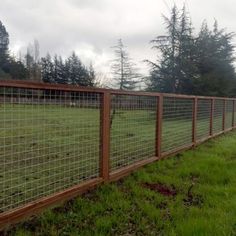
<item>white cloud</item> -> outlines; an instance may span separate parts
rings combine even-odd
[[[70,0],[23,0],[19,1],[11,0],[1,0],[0,15],[0,20],[5,24],[10,35],[11,49],[15,52],[21,47],[25,48],[27,44],[36,38],[40,42],[41,56],[48,52],[60,54],[67,57],[74,49],[84,62],[88,65],[92,60],[97,70],[108,74],[109,66],[109,62],[112,57],[112,51],[111,47],[116,43],[118,38],[122,38],[124,42],[127,46],[131,56],[139,63],[142,71],[147,71],[147,65],[141,62],[143,59],[155,59],[155,52],[150,49],[149,41],[159,34],[164,33],[164,27],[161,14],[168,14],[168,6],[173,6],[173,0]],[[235,15],[236,6],[233,0],[206,0],[175,0],[176,4],[181,7],[184,1],[190,13],[195,27],[198,29],[203,19],[207,19],[212,25],[214,18],[218,19],[220,27],[226,27],[230,31],[235,31],[236,26]]]

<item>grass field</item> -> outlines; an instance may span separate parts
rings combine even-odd
[[[92,102],[94,108],[86,108],[66,106],[59,103],[55,105],[23,104],[0,104],[0,190],[0,212],[21,206],[34,200],[65,189],[86,180],[99,176],[100,119],[99,105],[96,100]],[[146,159],[155,156],[156,136],[156,117],[155,106],[149,107],[139,107],[142,109],[116,109],[116,113],[112,120],[111,133],[110,171],[116,170],[140,160]],[[170,151],[192,142],[192,112],[190,108],[181,110],[181,112],[173,110],[171,106],[167,106],[163,119],[162,136],[162,151]],[[202,138],[207,137],[209,133],[209,119],[202,117],[197,121],[197,135]],[[219,132],[222,128],[222,117],[217,117],[214,121],[214,127]],[[231,112],[228,120],[233,117]]]
[[[99,109],[91,108],[77,108],[68,106],[66,107],[49,105],[45,106],[35,105],[25,105],[7,104],[0,106],[0,189],[0,211],[4,211],[21,205],[36,199],[67,188],[79,183],[84,180],[99,176],[100,121],[100,114]],[[113,121],[111,135],[111,171],[132,163],[155,155],[155,112],[137,110],[132,112],[122,111],[118,111]]]
[[[84,180],[99,176],[100,116],[98,106],[94,108],[78,108],[67,106],[50,105],[6,104],[1,104],[0,109],[1,114],[0,121],[0,189],[0,212],[19,206],[39,198],[65,189],[79,183]],[[111,128],[111,150],[110,159],[111,171],[133,163],[138,160],[142,160],[155,156],[156,118],[156,113],[152,110],[127,110],[117,109]],[[178,118],[166,119],[163,120],[162,151],[169,151],[186,144],[191,144],[192,140],[192,119],[181,119],[181,114],[177,114]],[[209,120],[201,119],[198,122],[199,131],[202,127],[201,136],[207,137],[209,126]],[[216,119],[215,122],[217,127],[221,128],[222,119]]]
[[[187,151],[165,160],[151,164],[141,169],[130,176],[123,179],[116,183],[104,185],[95,190],[73,200],[68,202],[64,205],[45,212],[36,218],[20,225],[8,232],[8,235],[26,236],[33,235],[145,235],[236,235],[236,149],[234,148],[236,144],[236,131],[207,142],[194,150]]]

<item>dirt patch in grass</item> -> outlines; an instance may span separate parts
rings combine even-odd
[[[143,183],[142,186],[149,189],[157,192],[165,196],[172,197],[176,196],[177,194],[176,188],[173,185],[170,187],[164,184],[160,183]]]

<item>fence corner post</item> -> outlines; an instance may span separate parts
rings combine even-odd
[[[196,96],[194,99],[193,108],[192,123],[192,139],[193,147],[197,146],[196,145],[196,133],[197,117],[197,107],[198,99]]]
[[[156,124],[156,156],[159,160],[161,157],[161,151],[162,135],[162,125],[163,109],[163,94],[161,94],[156,98],[158,98],[157,107]]]
[[[100,176],[105,180],[103,181],[108,181],[109,179],[109,173],[110,145],[110,113],[111,99],[110,92],[106,91],[102,94],[101,103],[101,127],[100,150]]]

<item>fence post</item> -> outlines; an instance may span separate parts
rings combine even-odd
[[[224,101],[223,106],[223,116],[222,129],[224,132],[225,128],[225,122],[226,108],[226,99],[222,100]]]
[[[156,125],[156,156],[159,158],[161,158],[161,148],[162,132],[162,125],[163,109],[163,95],[161,94],[157,97],[158,99],[157,108]]]
[[[234,123],[235,117],[234,112],[235,114],[235,100],[233,100],[233,104],[232,115],[232,130],[234,127]]]
[[[214,112],[215,100],[213,97],[211,100],[211,104],[210,119],[210,136],[213,136],[213,126]]]
[[[105,91],[102,96],[101,111],[101,132],[100,159],[100,174],[102,178],[106,181],[109,179],[109,166],[110,146],[110,112],[111,100],[111,96],[109,92],[107,91]]]
[[[194,147],[196,144],[196,130],[197,114],[197,104],[198,100],[197,97],[195,97],[193,103],[194,101],[193,105],[193,109],[192,122],[192,141]]]

